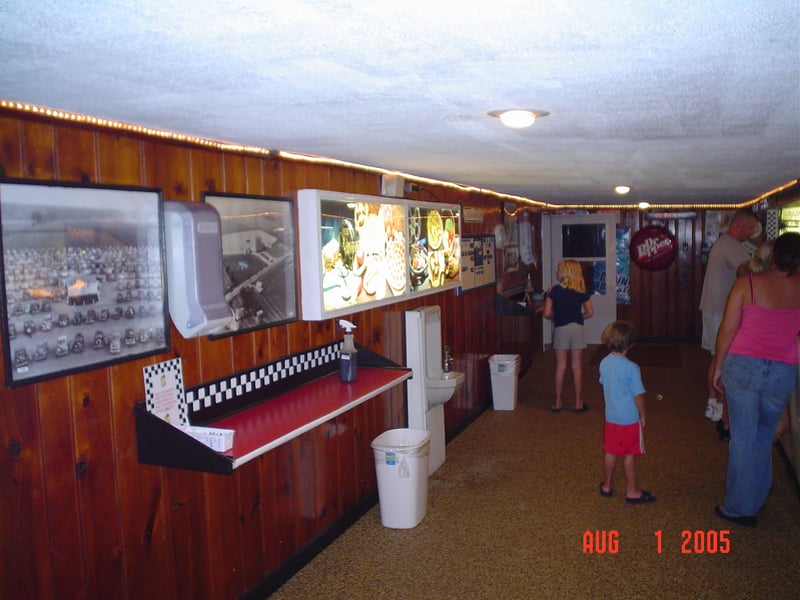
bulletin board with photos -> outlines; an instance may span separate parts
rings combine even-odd
[[[461,236],[461,283],[458,293],[462,293],[496,283],[495,266],[495,256],[496,248],[494,235],[478,235],[474,236]]]

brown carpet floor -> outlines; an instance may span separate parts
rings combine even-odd
[[[447,446],[447,462],[429,479],[428,514],[414,530],[384,529],[377,505],[273,595],[274,599],[548,599],[633,598],[796,600],[800,595],[800,502],[796,481],[777,447],[774,456],[775,487],[753,530],[724,522],[713,514],[713,506],[721,501],[728,445],[718,440],[713,423],[704,418],[706,354],[696,346],[680,346],[684,368],[642,367],[648,394],[647,454],[638,463],[639,484],[659,498],[653,505],[631,506],[624,504],[624,475],[618,470],[614,498],[600,498],[597,487],[601,479],[603,407],[596,366],[585,367],[585,398],[591,409],[582,414],[549,411],[553,398],[553,352],[535,357],[534,365],[519,382],[519,405],[515,411],[487,411]],[[607,532],[618,541],[615,552],[585,553],[585,532]],[[720,536],[728,538],[729,552],[720,552]],[[570,385],[564,403],[571,405]]]
[[[681,368],[683,364],[681,346],[673,344],[636,344],[629,351],[628,355],[630,359],[634,361],[641,367]],[[588,365],[596,367],[609,352],[604,346],[596,346],[586,352],[589,356]]]

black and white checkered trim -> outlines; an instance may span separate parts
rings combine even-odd
[[[341,346],[341,341],[332,344],[295,354],[229,377],[201,385],[186,391],[186,404],[193,415],[205,409],[259,390],[266,389],[272,384],[300,375],[314,368],[322,366],[338,359]]]
[[[778,237],[780,226],[780,209],[768,209],[766,215],[766,223],[765,232],[767,240],[772,240]]]

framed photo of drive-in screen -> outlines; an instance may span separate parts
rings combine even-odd
[[[164,258],[163,209],[161,190],[19,180],[0,181],[0,244],[2,248],[2,302],[3,357],[7,386],[13,387],[163,352],[169,349],[169,322]]]
[[[202,200],[213,206],[219,213],[221,222],[224,288],[225,299],[232,309],[234,319],[220,331],[213,334],[213,338],[284,324],[298,319],[298,293],[296,255],[296,235],[294,217],[294,203],[291,198],[205,192]]]

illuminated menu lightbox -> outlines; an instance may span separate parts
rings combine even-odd
[[[460,284],[460,205],[429,203],[383,197],[306,189],[298,191],[298,207],[302,319],[316,320],[345,315],[406,299],[410,296],[436,293]]]

